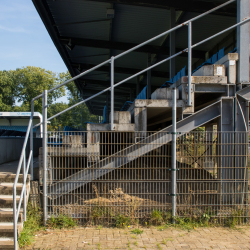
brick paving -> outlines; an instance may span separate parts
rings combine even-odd
[[[207,228],[198,228],[190,231],[173,228],[169,228],[162,231],[156,227],[142,228],[143,232],[142,234],[136,235],[131,232],[134,228],[123,229],[109,228],[103,228],[99,229],[94,227],[84,228],[78,228],[70,230],[49,230],[44,233],[40,233],[35,237],[35,241],[31,246],[24,248],[28,250],[31,249],[61,249],[65,250],[82,249],[150,249],[197,249],[250,249],[250,227],[245,226],[235,229],[223,228],[219,227],[215,228],[211,227]]]

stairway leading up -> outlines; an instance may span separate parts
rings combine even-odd
[[[1,165],[0,170],[0,249],[14,249],[13,230],[13,186],[16,174],[9,172],[5,172],[8,171],[8,163],[5,164]],[[17,189],[17,203],[19,202],[20,196],[22,190],[23,184],[23,176],[21,173],[18,180]],[[18,218],[18,234],[20,234],[23,228],[23,211],[21,207],[21,212]],[[27,178],[26,190],[27,194],[26,196],[28,201],[30,189],[30,175]],[[18,164],[18,162],[15,163]]]

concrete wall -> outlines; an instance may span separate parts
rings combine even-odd
[[[17,160],[19,160],[21,153],[24,141],[24,138],[0,138],[0,164]],[[42,147],[42,138],[34,138],[34,144],[33,142],[34,148],[34,157],[38,156],[39,152],[39,147]],[[30,148],[29,145],[29,139],[28,142],[26,153],[27,158],[28,157]]]

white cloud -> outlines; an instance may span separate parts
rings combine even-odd
[[[29,33],[29,31],[22,28],[21,27],[11,28],[0,25],[0,30],[2,30],[15,33]]]

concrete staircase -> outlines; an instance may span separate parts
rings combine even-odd
[[[14,249],[13,230],[13,185],[15,178],[16,174],[3,172],[0,175],[0,249]],[[21,174],[18,181],[17,190],[17,204],[18,204],[23,185],[23,175]],[[22,231],[23,225],[23,211],[21,208],[21,213],[19,214],[18,221],[18,235]],[[27,202],[30,189],[30,178],[28,175],[27,180],[26,190],[27,198]]]

